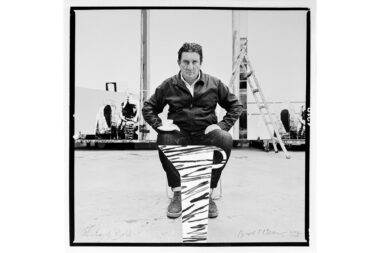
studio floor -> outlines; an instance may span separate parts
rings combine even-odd
[[[74,242],[111,242],[134,243],[182,243],[181,218],[171,219],[166,218],[166,211],[169,201],[166,191],[166,177],[159,161],[157,150],[103,150],[99,151],[81,150],[76,150],[74,171],[75,203],[74,213],[75,221],[74,229],[75,233]],[[208,231],[208,243],[219,242],[223,243],[236,242],[305,242],[305,152],[290,152],[292,159],[286,159],[283,153],[266,152],[251,148],[245,149],[233,149],[229,161],[222,174],[222,197],[215,201],[219,210],[219,217],[209,220]]]

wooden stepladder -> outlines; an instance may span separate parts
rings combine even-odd
[[[246,78],[261,115],[272,142],[274,149],[276,153],[278,152],[277,143],[279,143],[287,159],[290,159],[290,156],[286,149],[279,132],[280,127],[273,117],[269,110],[269,107],[264,96],[262,89],[256,76],[250,60],[247,54],[247,38],[241,38],[240,52],[235,62],[234,62],[232,74],[229,84],[229,87],[232,91],[234,88],[235,79],[239,76],[240,72],[240,68],[247,68],[247,73]],[[271,125],[276,135],[276,137],[270,127]]]

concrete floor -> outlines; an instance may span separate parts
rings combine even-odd
[[[181,219],[167,219],[166,214],[166,209],[169,202],[165,191],[166,177],[159,161],[157,151],[150,150],[86,151],[75,150],[75,242],[160,242],[182,242],[181,233]],[[305,152],[291,152],[292,160],[285,159],[283,153],[276,154],[272,152],[267,153],[257,149],[234,149],[227,165],[222,175],[222,198],[215,201],[219,209],[219,216],[215,219],[210,219],[208,229],[208,242],[304,242],[305,188]]]

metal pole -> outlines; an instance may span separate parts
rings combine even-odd
[[[232,13],[232,65],[233,72],[237,67],[237,73],[234,77],[234,79],[232,82],[232,92],[238,97],[240,96],[239,89],[239,80],[240,70],[239,66],[235,66],[235,64],[238,64],[238,58],[240,51],[240,28],[239,30],[240,24],[240,11],[237,11],[233,10]],[[233,139],[238,140],[239,138],[239,121],[238,119],[233,127],[232,131],[233,137]]]
[[[149,60],[149,38],[150,40],[149,25],[150,19],[149,14],[149,10],[145,9],[141,9],[141,48],[140,71],[140,105],[139,109],[143,107],[143,103],[148,99],[150,85],[149,75],[150,71]],[[139,129],[140,133],[139,136],[139,140],[142,141],[146,139],[146,131],[148,127],[147,123],[144,121],[143,117],[140,117],[139,122]]]

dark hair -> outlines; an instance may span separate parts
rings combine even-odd
[[[180,61],[183,52],[194,52],[199,54],[200,56],[200,62],[201,64],[203,59],[202,46],[196,43],[189,43],[187,42],[182,45],[183,46],[179,49],[178,54],[178,61]]]

